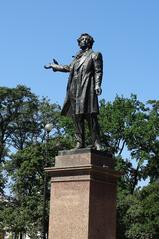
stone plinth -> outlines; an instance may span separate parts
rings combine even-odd
[[[50,207],[49,230],[49,239],[116,239],[116,181],[120,174],[113,170],[114,162],[110,155],[89,149],[85,149],[83,150],[77,150],[61,151],[57,157],[55,167],[45,169],[51,177],[51,194]]]

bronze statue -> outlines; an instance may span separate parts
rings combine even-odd
[[[76,149],[83,148],[85,147],[85,120],[87,120],[89,128],[91,134],[92,144],[92,148],[95,148],[97,150],[101,150],[100,135],[98,122],[97,117],[99,113],[98,98],[102,91],[101,86],[103,71],[103,65],[102,54],[98,52],[93,52],[92,48],[94,41],[93,37],[86,33],[83,33],[77,40],[79,46],[81,50],[77,53],[70,65],[59,65],[56,60],[45,67],[45,69],[52,69],[53,71],[68,72],[70,73],[68,83],[67,89],[67,93],[63,108],[61,114],[67,116],[71,116],[74,120],[76,131],[76,141],[77,139]]]

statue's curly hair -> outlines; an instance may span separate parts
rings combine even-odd
[[[83,36],[87,36],[89,40],[90,47],[92,47],[94,42],[95,42],[92,36],[87,33],[82,33],[84,34],[81,34],[79,38],[78,37],[77,41],[79,45],[81,39]]]

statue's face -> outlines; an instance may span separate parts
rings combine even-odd
[[[82,50],[84,50],[88,48],[90,48],[90,41],[88,36],[82,36],[80,40],[79,45]]]

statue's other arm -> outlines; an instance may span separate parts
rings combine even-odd
[[[93,58],[94,64],[95,84],[95,90],[97,95],[100,95],[102,92],[101,85],[103,74],[103,63],[102,54],[100,52],[96,52],[95,54],[94,52]]]

